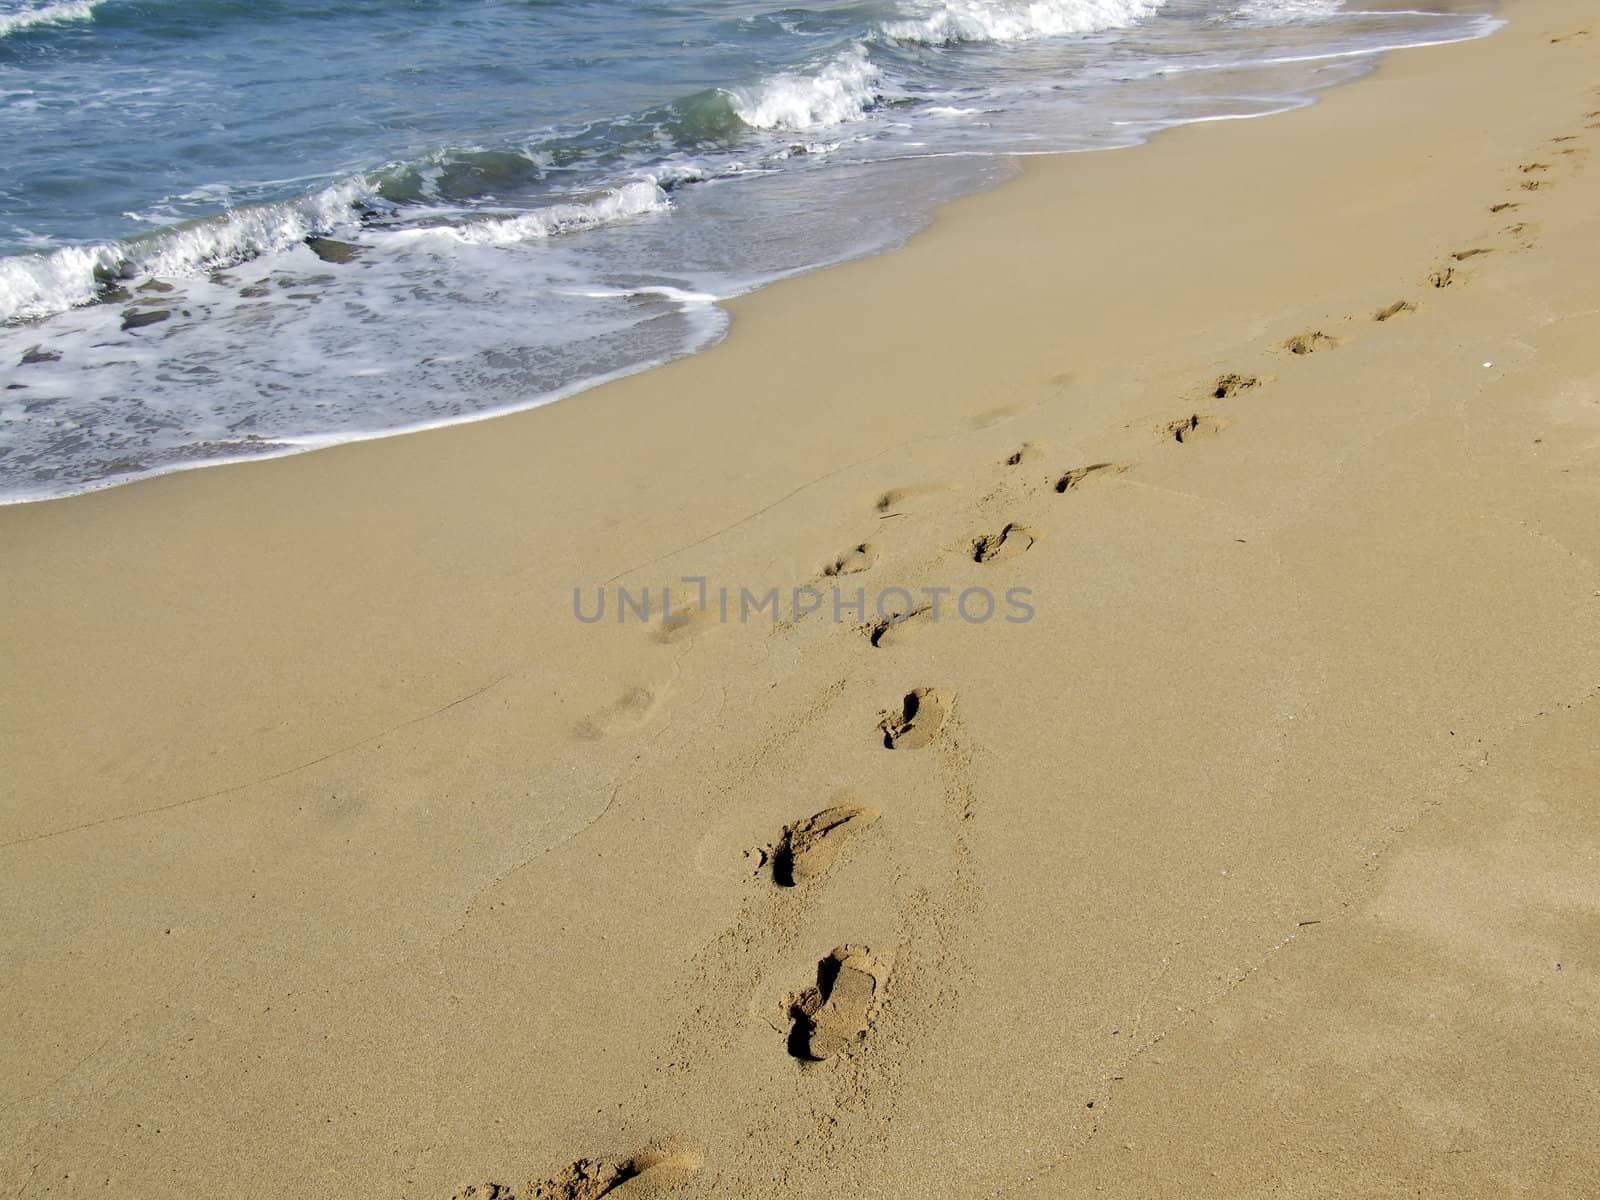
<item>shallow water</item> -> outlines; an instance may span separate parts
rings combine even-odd
[[[710,344],[727,324],[715,301],[791,273],[898,244],[942,201],[1002,178],[1014,155],[1128,145],[1171,123],[1278,112],[1361,72],[1386,48],[1484,35],[1494,24],[1476,5],[1341,4],[1336,0],[886,0],[787,7],[733,0],[655,6],[632,0],[342,0],[0,0],[0,500],[57,495],[170,469],[468,418],[541,402]]]

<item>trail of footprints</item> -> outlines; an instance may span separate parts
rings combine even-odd
[[[870,1039],[873,1023],[891,993],[890,958],[861,943],[843,942],[817,959],[814,979],[779,999],[779,1027],[786,1030],[783,1050],[805,1070],[856,1056]],[[660,1143],[630,1156],[576,1160],[557,1174],[515,1189],[502,1184],[477,1184],[456,1193],[455,1200],[594,1200],[625,1190],[630,1197],[677,1188],[701,1167],[697,1151]],[[884,819],[882,811],[863,804],[842,802],[792,822],[756,853],[759,873],[780,891],[818,885],[860,837]],[[915,687],[879,715],[873,731],[886,751],[925,750],[943,738],[957,699],[950,687]],[[1031,550],[1039,541],[1039,531],[1014,522],[971,539],[966,554],[975,563],[992,568]],[[891,612],[860,628],[871,649],[890,650],[929,623],[930,605],[922,604]],[[1160,440],[1186,447],[1227,430],[1232,420],[1196,408],[1159,426]],[[881,520],[904,515],[951,489],[938,484],[885,490],[872,505]],[[1069,495],[1096,481],[1114,478],[1132,469],[1132,463],[1105,461],[1068,469],[1048,484],[1056,495]],[[864,540],[823,565],[822,577],[835,578],[869,572],[880,563],[882,546]],[[1268,377],[1228,372],[1198,392],[1205,404],[1227,401],[1268,385]],[[1463,281],[1458,266],[1494,253],[1494,247],[1474,246],[1455,252],[1426,278],[1432,289],[1450,288]],[[1297,358],[1337,349],[1347,340],[1314,328],[1280,343],[1280,349]],[[654,699],[645,693],[629,696],[594,725],[632,724]],[[1552,186],[1549,163],[1531,161],[1516,166],[1522,192],[1540,192]],[[1369,313],[1370,321],[1383,324],[1418,313],[1419,302],[1401,297]],[[1001,461],[1007,469],[1036,464],[1047,456],[1040,443],[1026,442]],[[1519,220],[1504,230],[1531,247],[1535,226]],[[1574,133],[1548,139],[1560,154],[1579,155]],[[1499,201],[1487,207],[1492,215],[1516,214],[1527,198]]]

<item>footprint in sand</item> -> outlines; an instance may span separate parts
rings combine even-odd
[[[1494,253],[1493,248],[1472,248],[1452,253],[1451,258],[1458,262],[1463,262],[1478,257]]]
[[[876,809],[852,803],[832,807],[785,827],[777,841],[760,853],[763,866],[770,865],[773,881],[780,887],[788,888],[824,873],[830,868],[843,846],[855,836],[876,823],[882,814]]]
[[[1293,354],[1303,356],[1338,347],[1342,344],[1341,340],[1326,334],[1319,330],[1313,330],[1291,337],[1283,343],[1283,348]]]
[[[888,648],[904,642],[924,623],[921,619],[931,612],[931,606],[925,604],[913,608],[904,613],[894,612],[861,628],[874,648]]]
[[[1380,322],[1386,322],[1400,316],[1416,312],[1418,307],[1415,303],[1404,300],[1399,300],[1377,311],[1373,316],[1373,320]]]
[[[1457,276],[1454,268],[1446,266],[1438,269],[1431,273],[1429,277],[1429,284],[1436,289],[1441,289],[1453,286],[1458,282]]]
[[[1520,185],[1523,191],[1535,192],[1546,189],[1547,187],[1552,186],[1549,181],[1537,179],[1526,179]]]
[[[918,688],[905,695],[898,711],[892,710],[881,714],[878,727],[883,736],[885,747],[891,749],[917,749],[926,746],[938,736],[947,721],[955,692],[945,689]]]
[[[925,484],[893,488],[880,494],[874,501],[873,506],[878,513],[885,515],[897,515],[902,512],[917,508],[923,500],[954,490],[953,486],[948,484]]]
[[[1034,407],[1030,402],[1000,406],[980,412],[971,419],[971,427],[979,430],[992,427],[1010,420]]]
[[[1540,173],[1550,170],[1549,164],[1537,162],[1532,162],[1523,164],[1518,167],[1519,172],[1526,175]]]
[[[1094,480],[1110,478],[1122,474],[1131,469],[1131,463],[1103,462],[1069,470],[1054,483],[1054,490],[1060,495],[1079,489]]]
[[[1043,457],[1044,449],[1039,444],[1032,442],[1026,442],[1004,460],[1004,465],[1013,467],[1036,461]]]
[[[596,1200],[608,1196],[644,1197],[680,1187],[701,1165],[700,1154],[684,1150],[659,1148],[620,1158],[579,1159],[549,1178],[531,1182],[519,1191],[503,1184],[493,1183],[474,1185],[456,1193],[452,1200]]]
[[[584,740],[597,740],[637,729],[648,723],[659,707],[661,697],[654,690],[644,687],[636,687],[628,690],[616,701],[579,722],[574,729],[575,735]]]
[[[972,561],[985,564],[1003,561],[1017,556],[1032,548],[1038,537],[1036,531],[1011,522],[997,533],[980,536],[971,542]]]
[[[1513,210],[1521,207],[1521,203],[1510,201],[1495,204],[1489,207],[1489,211],[1493,214],[1498,214],[1506,211]]]
[[[789,1054],[802,1061],[819,1062],[838,1056],[864,1040],[881,1003],[889,972],[886,964],[865,946],[847,944],[836,949],[818,963],[816,985],[789,997],[785,1005],[792,1026],[788,1041]]]
[[[655,627],[651,635],[656,642],[667,645],[690,639],[712,622],[712,614],[696,605],[681,606],[662,618]]]
[[[1505,227],[1504,232],[1518,239],[1520,247],[1524,250],[1531,250],[1536,246],[1538,237],[1542,226],[1536,222],[1517,222]]]
[[[837,558],[823,569],[823,574],[828,577],[838,577],[866,571],[876,564],[880,555],[878,547],[872,543],[862,543]]]
[[[1189,416],[1168,422],[1161,429],[1161,435],[1182,445],[1216,435],[1225,429],[1229,425],[1228,419],[1195,412]]]
[[[1244,375],[1236,373],[1229,373],[1219,377],[1211,387],[1208,394],[1215,399],[1226,399],[1260,386],[1263,381],[1260,377]]]

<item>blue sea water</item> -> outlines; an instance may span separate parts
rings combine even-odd
[[[1365,70],[1384,49],[1482,36],[1495,22],[1475,0],[1406,4],[1385,0],[816,0],[808,6],[728,0],[664,4],[617,0],[0,0],[0,501],[53,496],[187,466],[292,450],[525,407],[705,346],[723,334],[727,317],[714,302],[789,274],[898,244],[943,200],[1003,178],[1017,155],[1128,146],[1173,123],[1274,113]]]

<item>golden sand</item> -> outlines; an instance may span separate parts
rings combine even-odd
[[[0,511],[4,1038],[0,1045],[0,1188],[6,1196],[501,1197],[1596,1196],[1600,1178],[1600,174],[1600,23],[1588,0],[1521,0],[1492,39],[1392,55],[1376,74],[1292,115],[1179,129],[1135,150],[1032,161],[1019,181],[951,206],[903,251],[793,280],[736,303],[732,337],[710,352],[524,415]],[[682,578],[733,588],[908,589],[900,610],[722,621]],[[572,591],[672,586],[671,623],[575,620]],[[1033,620],[967,622],[950,605],[964,589],[1028,596]],[[922,588],[952,588],[937,620]]]

